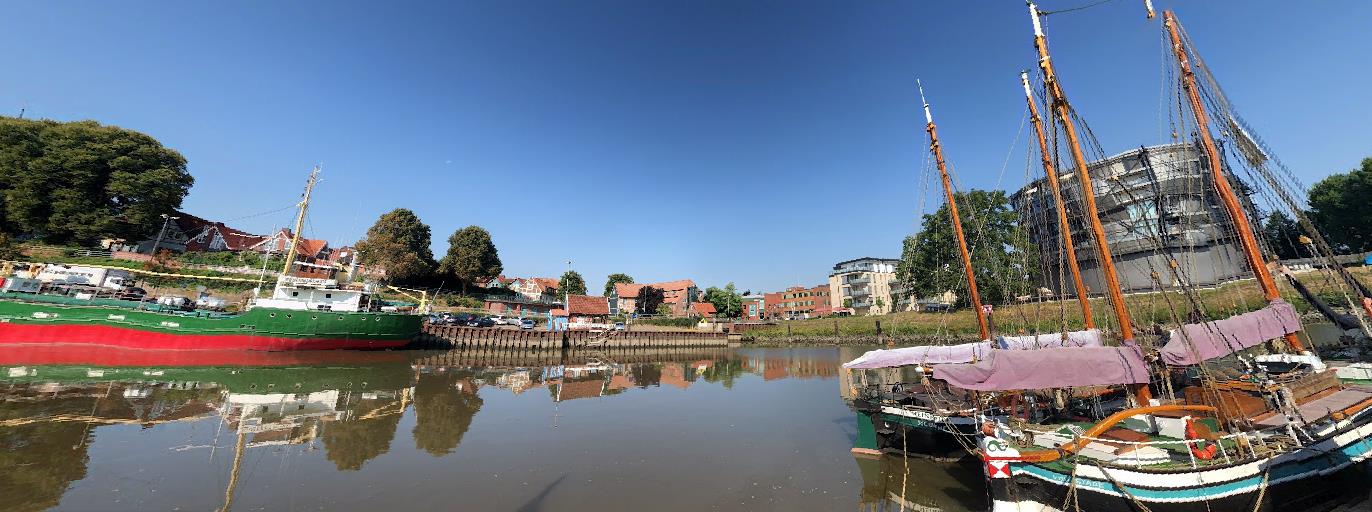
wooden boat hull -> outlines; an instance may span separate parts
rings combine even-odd
[[[977,422],[972,417],[948,416],[921,410],[912,410],[886,406],[859,406],[859,422],[866,422],[865,428],[872,428],[872,439],[859,448],[883,453],[926,458],[943,461],[952,461],[962,459],[971,453],[970,448],[975,446],[977,435]]]
[[[1153,511],[1186,510],[1234,511],[1239,512],[1291,510],[1324,511],[1368,496],[1364,463],[1372,453],[1372,414],[1365,410],[1312,434],[1318,441],[1270,458],[1245,460],[1199,468],[1149,468],[1101,467],[1084,460],[1073,468],[1070,459],[1041,463],[984,456],[994,512],[1077,510],[1072,500],[1084,511],[1132,511],[1141,509],[1140,504]]]

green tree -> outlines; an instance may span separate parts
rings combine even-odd
[[[1019,226],[1017,214],[1011,209],[1009,200],[1003,191],[973,190],[955,195],[962,223],[972,256],[974,272],[983,303],[1002,303],[1033,288],[1041,275],[1035,250],[1028,242],[1026,231]],[[921,232],[904,240],[901,262],[897,266],[896,279],[916,296],[929,296],[951,289],[964,302],[968,296],[967,285],[948,207],[944,204],[938,211],[923,216]]]
[[[672,314],[672,310],[668,304],[663,303],[658,305],[654,310],[657,315],[667,316]]]
[[[448,239],[450,245],[446,254],[439,263],[438,268],[440,273],[461,283],[462,290],[465,295],[468,285],[480,279],[486,279],[498,276],[503,269],[498,253],[489,233],[483,228],[473,225],[455,231]]]
[[[1372,158],[1364,158],[1359,168],[1346,173],[1332,175],[1316,183],[1309,191],[1310,216],[1336,251],[1345,252],[1359,252],[1372,250]]]
[[[608,275],[604,290],[604,296],[610,296],[614,289],[615,284],[623,283],[626,284],[630,284],[634,283],[633,277],[622,273],[616,273]]]
[[[7,233],[0,231],[0,260],[18,260],[22,259],[22,255],[17,247],[14,243],[12,237]]]
[[[653,313],[662,314],[659,310],[661,306],[664,306],[665,296],[664,290],[651,286],[645,286],[640,290],[638,299],[636,305],[639,313],[649,314]]]
[[[37,238],[53,243],[92,244],[104,237],[132,239],[153,235],[161,225],[160,215],[170,213],[179,207],[194,181],[187,170],[185,158],[146,134],[89,121],[63,122],[0,117],[0,229],[25,238]]]
[[[339,470],[360,470],[366,462],[388,452],[402,415],[390,412],[397,407],[397,401],[389,398],[364,399],[361,393],[352,393],[340,408],[351,411],[353,420],[328,422],[320,436],[324,447],[326,459],[334,462]]]
[[[1302,253],[1301,244],[1299,240],[1303,233],[1297,222],[1282,212],[1274,211],[1266,219],[1263,228],[1263,235],[1278,258],[1287,259],[1300,258]]]
[[[579,273],[569,270],[562,275],[559,281],[558,292],[561,295],[586,295],[587,291],[584,279]]]
[[[436,266],[431,249],[431,230],[410,209],[398,208],[381,216],[367,232],[366,237],[355,245],[362,263],[372,267],[378,267],[385,270],[386,281],[395,284],[414,284],[425,283],[432,278]]]
[[[734,283],[730,282],[723,289],[714,287],[707,288],[704,294],[703,301],[712,304],[715,308],[719,316],[727,318],[735,318],[740,316],[742,308],[742,297],[736,290]]]

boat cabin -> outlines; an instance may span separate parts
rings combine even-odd
[[[278,280],[271,297],[257,299],[254,303],[254,307],[260,307],[297,310],[354,312],[374,310],[370,295],[365,290],[341,288],[335,280],[282,276]]]

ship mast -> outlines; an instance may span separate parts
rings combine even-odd
[[[1039,65],[1043,73],[1046,86],[1053,99],[1052,107],[1064,129],[1080,183],[1085,215],[1092,231],[1107,292],[1109,296],[1117,319],[1122,340],[1131,341],[1134,337],[1131,317],[1126,306],[1105,232],[1096,207],[1096,200],[1088,166],[1070,114],[1070,108],[1058,80],[1048,53],[1045,36],[1042,29],[1037,8],[1032,2],[1027,5],[1033,22],[1035,46],[1039,55]]]
[[[925,99],[921,84],[917,81],[927,123],[926,130],[930,137],[930,148],[935,158],[945,193],[953,226],[969,288],[969,295],[978,324],[981,340],[991,340],[991,334],[986,316],[982,309],[982,305],[974,274],[974,270],[967,244],[965,239],[949,173],[948,173],[936,132],[936,126],[932,119],[930,106]]]
[[[297,249],[306,215],[313,187],[317,183],[320,170],[319,166],[315,166],[308,178],[302,201],[299,204],[299,210],[292,238],[282,271],[282,275],[289,275],[297,253]]]
[[[1096,201],[1088,166],[1070,114],[1070,108],[1058,80],[1048,53],[1046,39],[1041,26],[1038,8],[1030,1],[1028,8],[1033,23],[1034,41],[1039,57],[1039,63],[1047,88],[1053,99],[1053,108],[1063,127],[1075,165],[1080,184],[1085,214],[1092,232],[1106,288],[1119,325],[1121,340],[1126,343],[1132,342],[1134,336],[1131,318],[1125,302],[1105,232],[1096,207]],[[1147,384],[1136,384],[1130,386],[1139,406],[1148,406],[1153,398]]]
[[[1057,211],[1059,230],[1062,234],[1063,248],[1073,278],[1076,295],[1082,312],[1085,329],[1094,329],[1095,327],[1086,288],[1082,279],[1065,206],[1062,197],[1057,173],[1049,152],[1041,118],[1030,88],[1027,72],[1021,72],[1020,76],[1026,97],[1032,123],[1036,132],[1040,148],[1042,165],[1050,187]]]
[[[1266,300],[1270,302],[1281,298],[1280,293],[1262,255],[1256,238],[1252,231],[1246,214],[1223,171],[1218,150],[1209,130],[1208,117],[1198,91],[1193,72],[1178,30],[1178,23],[1171,9],[1163,11],[1164,23],[1172,43],[1172,48],[1181,71],[1181,84],[1187,95],[1196,126],[1208,163],[1214,187],[1233,223],[1246,258],[1255,275]],[[1304,351],[1303,345],[1295,333],[1287,333],[1284,338],[1291,348],[1298,352]]]

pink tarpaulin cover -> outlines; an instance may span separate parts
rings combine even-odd
[[[1171,330],[1169,340],[1159,351],[1163,361],[1171,365],[1194,365],[1202,361],[1225,356],[1232,353],[1300,330],[1301,326],[1297,312],[1290,304],[1279,299],[1273,301],[1263,309],[1216,321],[1183,325],[1180,330]]]
[[[933,377],[945,381],[951,386],[970,390],[985,391],[1061,388],[1098,385],[1140,384],[1149,382],[1148,368],[1137,346],[1131,344],[1119,347],[1049,348],[1037,350],[995,350],[988,359],[976,363],[939,365],[933,368]]]
[[[845,364],[844,368],[863,369],[883,368],[927,364],[967,363],[988,357],[990,351],[995,349],[1016,350],[1029,350],[1047,348],[1102,346],[1100,331],[1094,330],[1068,332],[1065,343],[1061,333],[1045,334],[1034,336],[1003,337],[994,342],[986,341],[944,346],[922,346],[870,351],[858,358]]]

